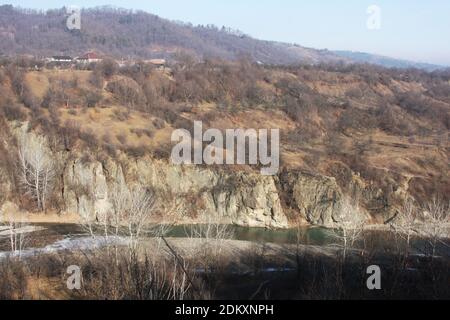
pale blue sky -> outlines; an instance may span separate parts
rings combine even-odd
[[[350,50],[381,54],[393,57],[440,64],[450,65],[450,0],[322,0],[318,1],[306,0],[150,0],[143,1],[127,0],[69,0],[65,1],[47,0],[2,0],[3,3],[8,3],[26,8],[59,8],[66,5],[76,5],[82,7],[109,5],[131,9],[139,9],[156,14],[164,18],[200,24],[214,24],[220,27],[224,25],[241,30],[250,35],[260,39],[291,42],[314,48],[327,48],[333,50]],[[381,29],[376,31],[368,30],[366,26],[368,5],[378,5],[382,11]]]

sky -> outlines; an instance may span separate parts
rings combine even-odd
[[[296,43],[304,46],[321,49],[357,51],[380,54],[396,58],[446,65],[450,66],[450,0],[322,0],[318,1],[306,0],[144,0],[69,0],[65,1],[47,0],[1,0],[2,2],[25,8],[47,9],[73,5],[81,7],[91,7],[109,5],[122,8],[143,10],[168,19],[201,24],[214,24],[220,27],[225,26],[240,30],[249,35],[259,39]],[[380,23],[377,29],[369,29],[367,25],[368,19],[377,18],[373,13],[366,12],[371,5],[376,5],[380,10],[379,19]]]

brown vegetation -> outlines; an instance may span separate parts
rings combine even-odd
[[[52,151],[66,150],[75,153],[87,146],[99,158],[116,157],[122,152],[138,158],[150,153],[155,157],[167,159],[170,155],[170,134],[173,128],[182,128],[192,131],[194,120],[202,120],[205,127],[225,128],[281,128],[282,163],[284,167],[311,170],[323,174],[330,174],[330,168],[338,163],[364,179],[368,188],[386,190],[384,204],[395,202],[395,190],[405,187],[400,181],[409,181],[408,191],[418,200],[424,201],[433,194],[446,198],[450,179],[447,173],[448,139],[450,100],[447,94],[450,76],[445,72],[398,71],[368,66],[267,67],[251,64],[246,59],[233,63],[210,60],[200,64],[188,59],[185,65],[175,65],[170,71],[157,69],[142,62],[120,68],[112,61],[108,59],[91,70],[55,70],[28,71],[19,60],[5,63],[0,69],[2,75],[0,89],[4,94],[0,102],[0,113],[8,122],[30,120],[31,129],[46,136]],[[347,178],[341,187],[346,190],[350,188]]]

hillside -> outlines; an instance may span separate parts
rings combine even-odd
[[[357,55],[343,52],[336,52],[306,48],[299,45],[258,40],[239,32],[224,27],[220,28],[213,26],[196,26],[186,23],[176,23],[145,12],[104,7],[82,10],[82,30],[69,31],[65,25],[67,17],[64,9],[51,10],[44,12],[15,8],[9,5],[2,5],[0,9],[0,53],[5,55],[30,54],[34,56],[70,55],[74,56],[82,54],[88,50],[93,50],[119,58],[140,58],[144,59],[159,57],[172,58],[181,52],[200,58],[218,58],[226,60],[236,60],[244,56],[266,64],[289,65],[302,63],[311,64],[344,62],[373,63],[391,67],[416,67],[436,70],[439,66],[417,64],[393,59],[380,59],[380,57],[368,54]]]
[[[372,223],[381,223],[395,216],[408,198],[421,205],[434,197],[447,201],[450,191],[448,132],[450,127],[450,77],[448,73],[404,72],[372,67],[266,67],[246,62],[234,63],[225,62],[191,63],[164,70],[143,63],[133,66],[120,68],[107,60],[87,69],[44,69],[37,71],[20,65],[20,61],[4,63],[0,70],[0,110],[1,132],[0,187],[4,201],[12,201],[33,212],[44,208],[29,194],[23,192],[17,158],[25,141],[45,141],[45,151],[55,162],[55,175],[49,190],[47,210],[100,216],[108,207],[117,184],[123,181],[129,184],[139,183],[157,190],[165,205],[178,204],[177,216],[163,216],[179,222],[197,222],[212,216],[224,223],[266,227],[287,227],[297,222],[333,226],[348,197],[353,199]],[[259,166],[171,166],[169,159],[173,144],[169,139],[174,129],[193,130],[193,121],[203,121],[204,128],[281,128],[281,168],[276,176],[264,177],[259,174]]]

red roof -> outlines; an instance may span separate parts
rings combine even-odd
[[[89,60],[96,59],[100,59],[100,58],[96,53],[92,52],[89,52],[85,54],[78,59]]]

